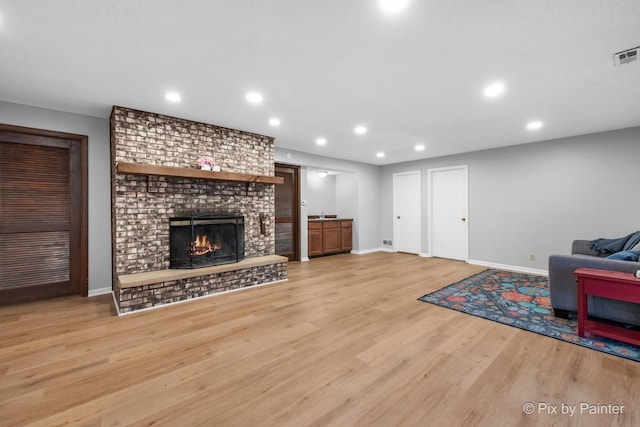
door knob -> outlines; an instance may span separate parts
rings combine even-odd
[[[402,217],[398,216],[397,215],[397,219],[400,219]]]
[[[461,218],[461,221],[464,221],[462,222],[466,221],[466,218],[462,217],[464,218]]]

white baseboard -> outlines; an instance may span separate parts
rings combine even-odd
[[[476,260],[470,260],[466,261],[470,264],[488,267],[498,269],[507,270],[539,275],[548,276],[548,270],[536,269],[518,266],[507,265]]]
[[[302,257],[301,260],[301,262],[308,262],[310,261],[309,257]]]
[[[433,256],[429,253],[419,253],[418,255],[421,257],[429,258]]]
[[[381,248],[372,248],[374,249],[358,250],[352,250],[350,253],[359,255],[364,254],[374,253],[376,252],[385,251],[385,249]]]
[[[108,294],[112,293],[112,288],[110,287],[105,287],[101,288],[88,290],[88,297],[92,297],[95,296]]]

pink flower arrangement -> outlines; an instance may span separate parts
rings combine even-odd
[[[214,160],[213,158],[208,156],[203,156],[205,157],[202,157],[197,160],[197,164],[202,167],[203,165],[207,164],[211,166],[212,168],[214,165]]]

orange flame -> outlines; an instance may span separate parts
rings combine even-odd
[[[209,240],[207,234],[201,235],[197,234],[195,242],[191,242],[190,251],[191,256],[202,256],[220,249],[220,245],[212,244]]]

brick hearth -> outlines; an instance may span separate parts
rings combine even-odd
[[[247,259],[275,255],[274,221],[275,209],[275,192],[273,184],[231,182],[199,179],[118,174],[115,169],[118,162],[186,168],[197,168],[197,158],[211,155],[225,172],[274,176],[273,139],[265,136],[122,107],[114,107],[111,114],[112,228],[114,295],[122,313],[238,288],[273,282],[286,279],[286,261],[276,260],[271,264],[157,283],[138,287],[121,288],[119,276],[167,270],[169,266],[169,218],[195,212],[213,212],[242,213],[245,218],[245,255]],[[266,218],[264,235],[260,231],[260,213]]]

